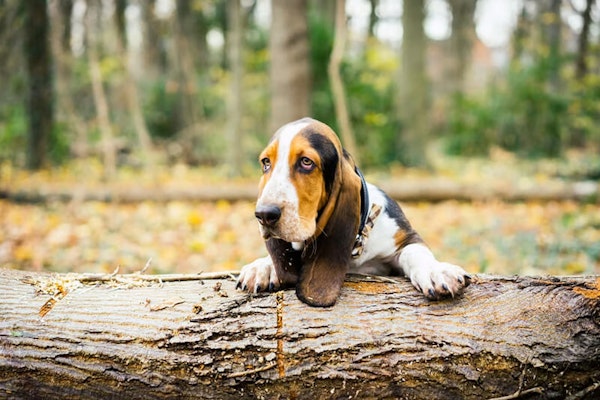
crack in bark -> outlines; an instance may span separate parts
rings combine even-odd
[[[277,343],[277,349],[276,353],[277,359],[277,365],[279,376],[282,379],[285,375],[285,366],[284,351],[283,344],[284,346],[283,335],[283,324],[284,302],[284,291],[280,291],[276,295],[277,308],[276,306],[277,313],[277,329],[276,333]]]

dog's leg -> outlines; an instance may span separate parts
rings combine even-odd
[[[470,284],[470,277],[461,267],[448,263],[438,261],[426,245],[422,244],[409,244],[402,249],[398,257],[398,262],[400,267],[408,278],[409,277],[413,285],[427,297],[431,299],[438,299],[447,296],[454,296],[461,293],[464,288]]]
[[[267,257],[260,258],[251,263],[246,265],[242,268],[237,282],[236,287],[243,290],[255,293],[263,291],[270,291],[274,290],[280,286],[279,278],[270,256],[265,256]]]

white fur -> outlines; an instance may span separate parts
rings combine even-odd
[[[282,127],[278,134],[278,140],[277,161],[271,166],[272,169],[270,178],[264,187],[260,196],[257,202],[257,206],[266,205],[277,205],[281,210],[282,214],[278,224],[278,235],[286,240],[294,242],[303,242],[310,237],[314,233],[314,229],[301,220],[298,212],[299,206],[297,191],[290,178],[290,170],[289,161],[291,142],[296,135],[310,123],[307,122],[293,122]],[[264,229],[261,225],[260,229],[264,236]]]
[[[255,293],[268,290],[270,285],[279,286],[279,279],[275,268],[269,255],[265,257],[260,258],[251,263],[244,266],[240,273],[238,280],[242,287],[242,289]]]
[[[361,266],[370,260],[377,259],[387,259],[393,256],[395,252],[395,243],[394,234],[398,231],[398,227],[395,221],[389,217],[385,212],[386,199],[382,192],[375,186],[371,184],[367,184],[367,188],[369,193],[369,210],[375,204],[381,207],[382,211],[375,221],[373,228],[370,233],[363,251],[360,257],[353,261],[350,269],[356,272],[360,272]]]
[[[438,261],[434,256],[428,247],[422,244],[409,244],[403,248],[398,258],[398,263],[400,267],[415,287],[429,297],[437,297],[441,294],[450,294],[453,296],[462,288],[465,278],[466,273],[461,267],[448,263]]]

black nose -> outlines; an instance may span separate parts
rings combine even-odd
[[[262,205],[256,207],[255,214],[256,217],[262,225],[271,226],[275,225],[281,216],[281,209],[274,205]]]

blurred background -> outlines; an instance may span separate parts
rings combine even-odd
[[[0,0],[0,267],[60,271],[137,271],[150,261],[150,272],[190,272],[237,269],[265,253],[253,216],[253,198],[259,173],[256,157],[274,131],[284,123],[308,115],[332,125],[368,177],[402,201],[409,219],[438,255],[473,272],[552,274],[600,273],[600,4],[595,0],[406,0]]]

